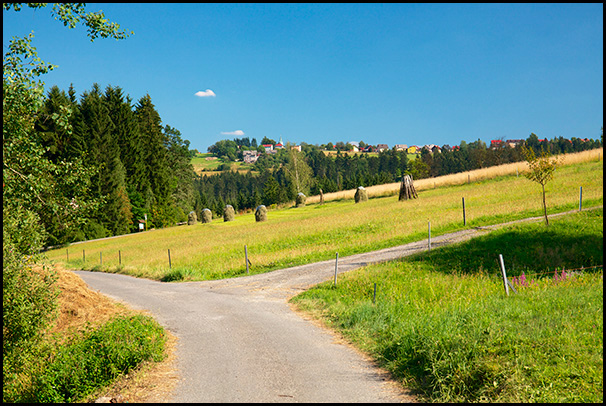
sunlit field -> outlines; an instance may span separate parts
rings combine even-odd
[[[281,268],[334,258],[336,252],[343,256],[384,248],[427,238],[428,222],[431,222],[432,236],[460,229],[542,215],[541,187],[520,175],[516,177],[515,170],[512,175],[495,174],[496,178],[489,180],[477,180],[472,177],[469,184],[464,173],[465,183],[453,186],[439,186],[440,178],[424,181],[437,183],[435,188],[422,187],[422,181],[414,181],[420,198],[406,201],[398,201],[397,195],[370,198],[367,202],[358,203],[346,198],[298,208],[292,207],[270,210],[266,222],[255,222],[254,213],[241,214],[229,223],[216,218],[212,223],[153,230],[140,233],[81,243],[47,252],[48,258],[64,264],[69,269],[99,270],[122,273],[164,281],[169,274],[171,280],[203,280],[245,275],[244,247],[247,246],[251,273],[260,273]],[[603,204],[603,160],[597,161],[597,153],[595,161],[565,165],[556,170],[554,178],[546,187],[548,214],[579,208],[579,188],[583,187],[583,207],[587,208]],[[462,198],[465,198],[467,226],[463,226]]]
[[[351,343],[371,356],[406,387],[416,389],[423,402],[490,402],[603,403],[603,208],[578,212],[554,218],[548,227],[539,222],[514,224],[462,243],[436,249],[398,260],[368,266],[344,274],[335,288],[333,281],[321,283],[291,299],[295,306],[339,332]],[[504,254],[509,276],[516,290],[506,294],[497,259],[499,253]]]
[[[500,176],[513,175],[522,176],[528,169],[526,162],[516,162],[497,166],[460,173],[453,174],[432,178],[421,179],[414,181],[415,189],[418,191],[444,186],[459,185],[494,178]],[[603,159],[603,148],[575,153],[561,155],[564,165],[568,165],[591,161],[598,161]],[[400,182],[366,187],[369,197],[395,195],[399,194]],[[343,199],[353,199],[356,189],[324,194],[324,201]],[[316,203],[320,202],[320,195],[316,196],[310,196],[307,201],[310,203]]]

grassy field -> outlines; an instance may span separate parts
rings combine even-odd
[[[252,165],[241,162],[231,162],[223,160],[223,158],[217,158],[212,155],[214,154],[207,153],[202,154],[198,154],[190,160],[191,162],[195,173],[199,174],[203,173],[207,175],[211,175],[220,173],[219,167],[227,163],[230,167],[230,170],[244,172],[252,169]]]
[[[474,182],[510,175],[522,176],[527,170],[527,164],[524,162],[518,162],[480,169],[433,178],[427,178],[418,180],[414,180],[415,190],[420,191],[445,186],[462,185]],[[564,160],[564,164],[569,165],[592,161],[598,161],[603,159],[603,148],[562,155]],[[398,194],[400,186],[400,182],[385,184],[366,187],[369,197],[389,196]],[[324,194],[324,201],[344,199],[353,199],[356,189]],[[319,203],[320,196],[308,196],[307,203]]]
[[[603,402],[603,208],[554,218],[548,228],[542,223],[523,223],[463,243],[426,252],[410,258],[366,267],[344,274],[335,288],[331,281],[316,286],[290,300],[300,309],[323,321],[325,325],[337,330],[357,347],[368,353],[407,387],[418,390],[422,401],[439,402]],[[504,255],[510,275],[524,275],[526,282],[516,283],[517,292],[506,296],[497,261],[499,252]],[[561,268],[569,269],[563,276]]]
[[[400,202],[395,195],[373,198],[366,202],[356,204],[348,199],[330,201],[324,204],[311,204],[304,207],[269,210],[267,222],[256,223],[253,213],[244,214],[229,223],[217,219],[211,223],[154,230],[131,235],[75,244],[68,247],[47,252],[48,258],[63,264],[69,269],[99,270],[122,273],[159,280],[203,280],[237,276],[245,274],[244,248],[247,244],[252,273],[266,272],[275,269],[334,258],[335,251],[344,256],[406,243],[427,237],[427,222],[431,221],[432,236],[464,228],[462,218],[462,197],[465,198],[467,227],[492,224],[542,214],[541,191],[540,186],[516,174],[458,185],[419,190],[419,199]],[[589,207],[603,204],[603,160],[563,166],[557,170],[554,178],[547,186],[548,213],[578,209],[579,187],[583,186],[583,207]]]

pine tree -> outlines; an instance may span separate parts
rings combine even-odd
[[[167,159],[168,165],[171,169],[170,175],[171,185],[171,192],[173,200],[177,206],[185,213],[189,213],[193,208],[195,201],[194,197],[193,180],[195,174],[191,162],[189,147],[189,141],[181,139],[181,133],[176,129],[167,125],[163,128],[167,152]]]
[[[171,223],[172,219],[168,217],[170,212],[168,209],[171,205],[169,170],[167,163],[165,146],[160,117],[151,101],[151,97],[148,94],[139,100],[135,108],[135,113],[140,131],[142,144],[144,148],[142,152],[143,157],[146,164],[146,175],[149,182],[149,186],[145,192],[146,206],[150,211],[154,224],[159,227],[165,226]]]
[[[131,206],[126,189],[126,172],[120,158],[120,149],[113,132],[115,127],[110,117],[109,110],[104,102],[98,85],[94,84],[91,92],[85,92],[80,103],[81,121],[77,127],[80,134],[89,140],[89,151],[88,158],[90,163],[98,165],[99,173],[93,180],[93,187],[97,197],[104,199],[103,207],[93,217],[103,227],[105,236],[128,233],[132,220]],[[98,235],[88,237],[100,237]]]

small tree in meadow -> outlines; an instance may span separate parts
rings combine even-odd
[[[545,185],[552,179],[557,166],[561,165],[561,160],[556,157],[552,159],[547,151],[542,148],[539,156],[537,156],[532,148],[528,148],[524,145],[522,145],[522,152],[524,157],[528,164],[529,172],[525,173],[526,178],[538,183],[542,186],[542,192],[543,202],[545,221],[547,226],[549,225],[546,206],[545,189]]]

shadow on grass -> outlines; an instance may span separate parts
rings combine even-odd
[[[496,273],[500,272],[499,254],[503,255],[505,266],[508,276],[517,276],[523,272],[530,273],[553,271],[557,268],[573,269],[603,265],[603,209],[599,209],[570,215],[554,220],[547,226],[543,223],[520,224],[496,231],[460,244],[444,247],[430,252],[426,252],[410,259],[412,261],[422,261],[431,265],[436,271],[451,274],[471,274],[481,272]]]

